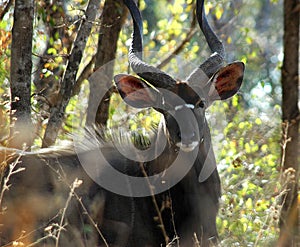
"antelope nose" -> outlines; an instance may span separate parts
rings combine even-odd
[[[181,135],[181,140],[182,144],[187,145],[187,146],[191,144],[195,141],[196,135],[196,133],[195,132],[191,132],[191,133],[183,135]]]

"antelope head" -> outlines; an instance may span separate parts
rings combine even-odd
[[[205,141],[205,133],[209,132],[205,117],[205,110],[210,104],[216,100],[224,100],[236,94],[242,83],[244,71],[244,64],[241,62],[235,62],[224,66],[224,59],[225,53],[223,45],[209,25],[204,12],[204,0],[197,0],[196,11],[197,20],[204,35],[211,51],[212,55],[207,59],[197,68],[183,81],[178,81],[168,74],[142,60],[142,36],[143,32],[142,27],[142,20],[140,12],[133,0],[123,0],[130,12],[133,20],[133,26],[132,43],[129,52],[129,62],[132,69],[140,77],[124,74],[115,75],[114,80],[118,90],[125,102],[131,106],[138,108],[152,107],[163,114],[165,123],[164,128],[173,143],[178,147],[185,152],[193,151],[201,142]]]

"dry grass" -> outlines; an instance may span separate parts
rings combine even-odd
[[[44,185],[43,177],[39,179],[40,174],[35,171],[31,174],[25,175],[27,169],[32,169],[26,164],[22,164],[23,153],[18,154],[10,153],[8,156],[1,152],[3,159],[1,164],[2,172],[2,176],[0,198],[0,205],[1,209],[0,216],[0,246],[56,246],[76,246],[75,242],[78,242],[78,246],[82,246],[84,242],[93,244],[99,236],[103,241],[104,246],[108,246],[98,225],[91,214],[89,209],[82,200],[81,195],[77,194],[76,190],[80,188],[83,181],[76,177],[71,184],[65,172],[60,166],[61,169],[55,169],[49,164],[43,167],[49,167],[59,185],[70,191],[68,193],[55,189],[50,193],[37,187]],[[78,225],[70,223],[68,217],[74,213],[74,204],[79,205],[80,209],[79,217],[88,219],[89,223],[95,233],[94,238],[88,241],[82,238],[80,231],[83,223]],[[69,235],[74,238],[65,239],[65,235]],[[69,245],[64,244],[69,240]],[[48,161],[41,161],[41,163]],[[101,207],[101,204],[97,206]]]

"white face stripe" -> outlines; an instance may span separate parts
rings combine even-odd
[[[192,104],[185,104],[181,105],[175,106],[174,110],[175,108],[175,111],[180,110],[184,107],[191,109],[194,109],[196,107]]]
[[[181,142],[179,142],[175,145],[178,147],[183,151],[186,152],[190,152],[194,150],[200,143],[197,141],[196,141],[192,142],[193,143],[186,145],[188,144],[184,144]]]

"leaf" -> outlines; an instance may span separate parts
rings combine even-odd
[[[252,210],[253,208],[253,202],[251,198],[248,198],[245,204],[247,209]]]
[[[215,15],[218,20],[221,19],[222,15],[223,15],[224,9],[220,6],[219,5],[216,9]]]
[[[49,48],[47,52],[49,53],[47,54],[57,55],[57,50],[54,48]]]

